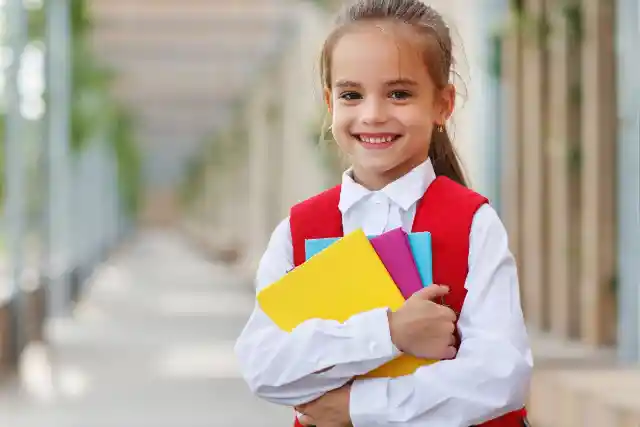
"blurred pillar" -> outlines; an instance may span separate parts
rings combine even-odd
[[[53,315],[62,315],[69,307],[68,267],[70,234],[69,229],[69,199],[70,167],[69,160],[70,126],[71,50],[70,12],[68,0],[45,1],[47,18],[46,49],[46,78],[48,94],[47,105],[47,155],[48,189],[47,193],[48,199],[46,214],[47,243],[46,248],[46,276],[49,280],[51,309]]]
[[[583,0],[583,7],[582,92],[582,151],[581,160],[582,188],[581,331],[584,342],[591,345],[609,344],[613,340],[610,336],[613,316],[612,306],[616,259],[615,249],[615,187],[616,103],[614,39],[614,24],[615,6],[612,0]]]
[[[485,99],[478,112],[481,117],[479,125],[482,130],[482,137],[478,140],[484,140],[484,147],[479,146],[478,156],[484,158],[484,163],[480,169],[485,176],[482,191],[491,201],[492,207],[502,214],[502,194],[501,190],[502,172],[503,126],[504,122],[502,72],[502,39],[499,33],[502,24],[507,21],[509,9],[507,0],[490,0],[478,7],[477,21],[483,35],[483,42],[482,49],[479,53],[483,59],[479,71],[484,76],[480,80],[480,85],[475,89],[482,91]]]
[[[510,247],[520,267],[522,260],[522,240],[521,235],[524,228],[522,209],[522,149],[524,92],[523,75],[523,37],[517,26],[513,31],[506,33],[502,38],[500,55],[501,59],[502,92],[501,100],[504,117],[501,124],[501,131],[504,135],[501,153],[501,214],[509,234]],[[522,293],[523,303],[526,298],[526,294]]]
[[[105,196],[105,221],[104,228],[105,232],[104,241],[104,247],[105,255],[108,255],[113,248],[116,242],[116,235],[118,208],[116,203],[117,193],[117,165],[113,149],[108,149],[103,143],[102,147],[104,154],[104,167],[105,171],[104,176],[103,189]]]
[[[284,166],[283,163],[284,151],[282,134],[283,116],[282,100],[277,95],[270,91],[267,114],[268,124],[268,149],[267,156],[268,172],[265,178],[267,181],[267,193],[266,197],[267,203],[267,233],[269,234],[288,213],[281,210],[283,170]],[[280,81],[276,87],[283,87],[282,77],[283,71],[278,70],[277,74],[272,77]]]
[[[544,184],[545,180],[544,144],[547,137],[546,127],[547,123],[546,113],[547,79],[547,39],[544,30],[528,33],[523,39],[523,97],[525,101],[523,108],[522,161],[522,191],[521,258],[521,262],[525,312],[529,323],[538,330],[544,330],[548,322],[547,283],[544,252],[545,240],[544,208],[546,200]],[[549,0],[526,0],[526,11],[534,22],[542,22]]]
[[[283,142],[281,212],[287,212],[293,204],[340,182],[340,174],[328,170],[324,159],[327,152],[338,150],[337,146],[331,140],[331,132],[326,129],[332,121],[323,100],[317,65],[317,57],[329,27],[329,17],[326,11],[311,2],[295,2],[295,8],[291,9],[288,38],[290,42],[283,58],[283,80],[281,96],[284,101],[283,110],[282,140]],[[327,140],[319,142],[323,132]]]
[[[26,13],[21,0],[9,0],[6,4],[6,11],[7,39],[11,54],[9,66],[6,71],[6,86],[7,108],[5,152],[5,173],[6,187],[5,200],[6,232],[8,240],[8,248],[7,259],[9,270],[9,290],[14,309],[16,330],[14,332],[16,353],[25,345],[21,317],[23,302],[21,286],[23,272],[25,224],[24,218],[25,196],[25,154],[24,150],[25,130],[25,122],[21,112],[22,98],[19,83],[19,75],[22,63],[22,57],[27,40]]]
[[[617,71],[619,120],[617,182],[618,194],[618,237],[619,271],[618,302],[619,306],[618,339],[619,357],[626,362],[640,362],[640,182],[640,79],[640,54],[637,47],[640,43],[640,6],[637,0],[618,0],[617,13]]]
[[[256,87],[256,91],[249,102],[247,121],[248,125],[250,182],[249,189],[249,223],[247,229],[249,248],[248,258],[251,268],[255,267],[261,254],[264,250],[269,239],[268,198],[268,173],[269,167],[268,160],[269,127],[267,117],[268,95],[265,81],[261,81]]]
[[[580,67],[576,66],[580,61],[580,46],[579,23],[568,19],[564,8],[556,8],[546,11],[552,30],[549,42],[549,97],[548,110],[549,136],[546,142],[545,153],[548,204],[545,211],[548,228],[548,244],[546,252],[546,260],[548,267],[548,281],[552,284],[552,296],[549,300],[550,310],[550,328],[556,337],[566,339],[577,333],[578,317],[578,306],[575,302],[575,297],[579,292],[578,279],[579,243],[579,210],[575,200],[579,194],[579,171],[573,158],[573,154],[580,141],[580,107],[579,98],[575,96],[580,84]],[[564,7],[579,10],[581,0],[569,0]]]
[[[86,164],[86,150],[83,150],[76,159],[70,172],[72,178],[70,192],[72,196],[71,204],[75,207],[70,212],[72,219],[73,229],[73,233],[69,233],[72,240],[69,243],[70,249],[69,260],[72,265],[77,266],[82,266],[90,252],[88,245],[88,241],[90,229],[88,223],[92,218],[89,211],[91,204],[89,197],[92,193],[88,188],[91,184],[91,177],[85,172],[90,169]],[[80,287],[81,277],[81,271],[77,269],[72,272],[69,282],[70,296],[73,301],[77,298]]]

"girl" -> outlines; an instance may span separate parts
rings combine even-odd
[[[352,165],[343,175],[342,184],[293,207],[289,217],[276,227],[257,271],[257,290],[274,282],[304,260],[304,239],[341,236],[360,227],[370,236],[401,226],[407,231],[431,231],[434,281],[445,286],[430,286],[414,295],[397,312],[381,309],[356,315],[343,324],[319,319],[307,321],[289,334],[278,329],[257,305],[235,346],[242,372],[253,393],[271,402],[296,408],[302,425],[373,427],[410,426],[456,427],[519,427],[525,425],[524,406],[533,362],[521,310],[516,265],[510,252],[505,228],[485,198],[468,189],[445,126],[454,109],[455,89],[449,79],[452,73],[452,45],[449,29],[435,10],[418,0],[360,0],[345,9],[325,43],[321,59],[321,76],[335,140]],[[412,375],[398,378],[352,379],[387,362],[403,352],[441,361],[421,368]],[[443,306],[433,301],[444,296]]]

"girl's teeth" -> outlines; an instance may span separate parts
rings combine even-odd
[[[395,138],[391,136],[383,137],[366,137],[362,136],[360,137],[361,141],[368,143],[383,143],[390,142]]]

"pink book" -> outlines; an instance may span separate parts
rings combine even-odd
[[[394,281],[405,298],[406,299],[419,290],[423,288],[422,281],[416,265],[414,259],[413,253],[410,246],[408,236],[402,228],[397,228],[370,239],[372,245]]]

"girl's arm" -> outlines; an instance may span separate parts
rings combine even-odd
[[[344,323],[325,320],[308,320],[290,333],[280,330],[256,304],[252,314],[236,343],[235,350],[243,376],[252,391],[262,398],[277,404],[293,406],[314,400],[328,391],[341,387],[355,376],[368,372],[398,356],[399,352],[391,341],[388,322],[387,311],[383,309],[375,310],[354,316]],[[289,219],[280,223],[273,233],[258,267],[256,285],[258,291],[279,279],[293,268],[293,258]]]
[[[455,359],[443,361],[423,367],[410,376],[392,379],[368,379],[355,381],[351,388],[350,411],[354,427],[426,426],[463,427],[482,423],[523,407],[528,391],[533,361],[521,309],[516,264],[508,248],[507,234],[497,214],[488,204],[477,212],[472,225],[469,259],[469,271],[465,285],[468,291],[458,323],[462,343]]]

